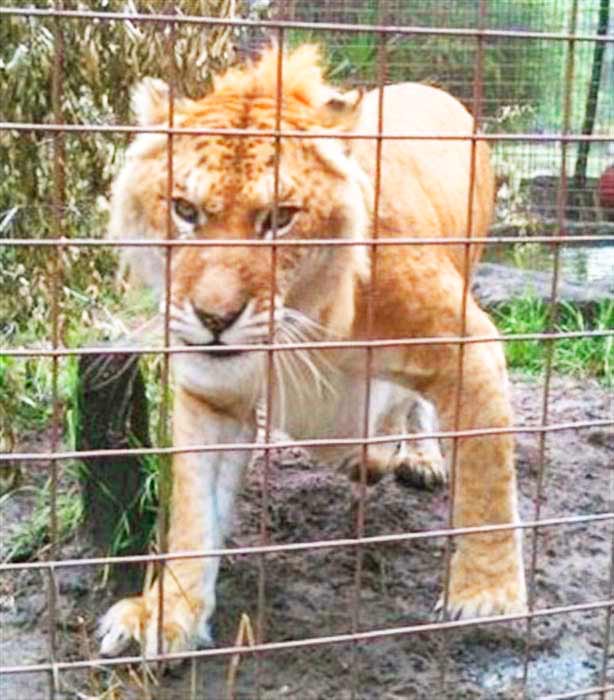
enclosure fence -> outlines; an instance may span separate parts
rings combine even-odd
[[[0,562],[0,578],[37,573],[44,577],[47,601],[39,623],[47,629],[47,657],[0,665],[0,678],[45,673],[48,698],[74,697],[69,693],[93,672],[140,674],[144,698],[163,692],[163,662],[189,659],[192,680],[184,697],[206,698],[206,660],[223,657],[230,667],[225,697],[243,697],[233,686],[244,659],[255,660],[254,689],[244,697],[264,697],[266,661],[276,654],[348,645],[353,649],[346,697],[411,697],[367,686],[359,673],[362,645],[432,635],[438,640],[438,673],[429,698],[457,697],[450,680],[449,637],[456,631],[513,623],[522,628],[515,697],[548,699],[581,698],[614,699],[613,633],[614,587],[614,513],[611,472],[605,510],[546,516],[548,447],[562,432],[613,428],[613,413],[565,421],[552,420],[555,347],[563,340],[604,339],[610,353],[614,328],[563,330],[557,327],[564,250],[614,243],[613,231],[595,198],[597,176],[614,154],[614,106],[603,105],[590,131],[578,127],[575,68],[577,55],[603,45],[606,56],[600,95],[613,94],[614,39],[611,18],[604,34],[582,18],[582,2],[559,3],[561,25],[553,29],[489,25],[489,16],[507,5],[501,2],[458,3],[337,2],[316,10],[298,2],[266,4],[266,17],[256,15],[253,2],[242,17],[231,2],[220,17],[191,13],[188,4],[160,3],[159,13],[98,3],[99,9],[59,0],[51,7],[0,4],[0,23],[31,23],[34,32],[49,31],[52,62],[47,67],[52,110],[43,121],[9,117],[8,105],[0,105],[0,144],[43,142],[53,182],[45,237],[29,222],[19,230],[0,210],[0,266],[12,266],[34,254],[44,261],[50,334],[27,342],[3,333],[0,361],[45,363],[49,370],[49,421],[44,440],[21,444],[18,435],[8,451],[0,453],[0,468],[7,471],[18,466],[24,476],[40,470],[49,474],[48,546],[38,557]],[[283,140],[332,138],[330,131],[291,131],[280,127],[285,53],[278,52],[276,128],[266,130],[226,128],[185,128],[173,126],[174,104],[181,92],[175,45],[183,31],[209,32],[224,29],[246,57],[273,40],[279,46],[313,40],[331,48],[342,66],[345,47],[368,46],[368,69],[362,72],[362,54],[341,78],[348,88],[360,82],[379,92],[379,133],[334,133],[339,140],[375,140],[378,156],[387,140],[466,140],[472,153],[466,234],[443,239],[406,236],[381,237],[378,216],[381,163],[376,161],[372,232],[366,240],[280,238],[183,240],[174,238],[169,214],[165,240],[105,239],[102,231],[74,225],[66,190],[75,153],[92,139],[122,144],[137,134],[161,134],[167,138],[168,202],[173,198],[173,138],[182,135],[269,139],[275,144],[274,183],[276,211],[279,192],[280,151]],[[464,259],[461,329],[458,335],[385,339],[368,334],[364,340],[324,339],[284,343],[274,341],[274,298],[270,298],[269,343],[228,345],[224,350],[267,353],[261,440],[176,446],[169,439],[171,377],[170,357],[201,352],[202,348],[173,343],[170,322],[171,252],[183,248],[250,248],[271,250],[270,288],[276,290],[278,250],[363,246],[373,261],[384,246],[462,246]],[[186,453],[216,453],[228,451],[262,453],[258,466],[260,490],[257,543],[212,550],[166,551],[167,516],[162,507],[158,526],[160,550],[145,554],[73,556],[64,547],[58,513],[64,465],[106,458],[168,459]],[[254,558],[258,561],[253,638],[212,648],[144,656],[100,657],[96,651],[64,652],[58,573],[123,565],[155,566],[161,572],[166,562],[214,557]],[[366,548],[443,541],[443,592],[447,602],[453,542],[463,535],[506,532],[517,529],[526,540],[528,612],[467,619],[433,618],[411,623],[365,627],[361,621],[361,594]],[[170,85],[169,126],[135,126],[121,118],[72,119],[66,112],[65,80],[74,63],[65,37],[68,27],[78,26],[77,33],[97,32],[109,24],[153,28],[167,48],[165,79]],[[63,300],[70,256],[155,248],[164,260],[163,342],[129,340],[70,343],[66,336]],[[62,362],[97,355],[159,358],[159,446],[78,448],[65,438],[65,400],[60,389]],[[363,449],[352,536],[272,544],[270,517],[273,451],[350,445]],[[364,430],[361,436],[296,440],[274,435],[273,414],[274,359],[276,354],[357,348],[364,352]],[[372,446],[429,438],[451,441],[447,515],[439,528],[373,535],[368,533],[367,451]],[[368,426],[375,353],[388,348],[445,346],[458,345],[459,380],[450,399],[456,410],[453,428],[416,434],[372,435]],[[532,512],[519,523],[458,527],[453,524],[458,439],[472,436],[535,434],[538,446],[534,459]],[[344,632],[277,640],[274,626],[267,618],[267,563],[273,555],[349,551],[355,553],[349,621]],[[525,244],[545,246],[550,255],[547,327],[539,332],[511,332],[499,337],[469,334],[466,317],[471,288],[470,260],[476,245],[491,251]],[[465,349],[472,344],[523,342],[544,347],[538,417],[532,422],[505,427],[461,428],[460,409]],[[405,76],[398,46],[425,47],[436,41],[435,52],[446,52],[471,69],[463,84],[449,61],[450,91],[461,96],[476,120],[473,133],[460,137],[438,133],[390,135],[381,129],[384,86]],[[555,196],[542,211],[544,226],[534,223],[513,231],[509,220],[496,220],[488,238],[471,235],[476,143],[491,144],[496,162],[517,158],[522,167],[535,158],[534,172],[552,179]],[[606,580],[604,596],[540,607],[535,591],[541,559],[539,536],[579,526],[594,527],[602,523],[612,540],[608,571],[585,573]],[[590,680],[573,687],[531,685],[531,668],[539,654],[534,627],[540,620],[594,612],[600,642],[594,647],[595,666]],[[561,53],[563,72],[542,87],[560,107],[558,123],[541,123],[522,106],[535,98],[529,87],[517,98],[520,128],[510,127],[498,111],[505,91],[522,80],[510,67],[523,50],[537,51],[539,46]],[[573,180],[573,165],[583,147],[590,148],[589,175]],[[467,26],[444,26],[455,19],[442,7],[476,11]],[[491,65],[496,51],[510,49],[497,79]],[[86,635],[92,635],[96,617],[84,611]],[[366,294],[369,325],[373,325],[373,294]],[[98,691],[101,698],[122,697],[117,688]],[[373,264],[368,288],[373,291],[379,269]],[[127,97],[130,86],[117,82],[113,89]],[[198,669],[204,669],[204,687],[196,681]],[[430,78],[418,69],[405,77]],[[224,599],[220,594],[218,616],[224,616]],[[512,77],[508,86],[502,76],[509,67]],[[396,664],[405,663],[399,650]],[[410,573],[416,581],[425,573]]]

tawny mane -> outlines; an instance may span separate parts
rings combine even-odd
[[[272,47],[264,51],[258,60],[241,67],[231,69],[213,80],[214,93],[236,94],[252,98],[265,97],[276,99],[280,91],[285,99],[293,99],[312,107],[318,107],[331,95],[331,89],[324,81],[322,66],[322,59],[320,50],[316,45],[306,44],[293,51],[280,51],[278,47]],[[279,86],[279,77],[281,77],[281,92]]]

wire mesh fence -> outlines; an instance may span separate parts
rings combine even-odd
[[[3,524],[0,599],[3,629],[0,681],[3,697],[536,698],[614,698],[612,611],[614,604],[614,519],[611,453],[614,310],[612,298],[614,119],[614,22],[608,2],[338,0],[330,3],[201,1],[84,4],[60,1],[0,4],[2,103],[0,107],[0,458]],[[400,105],[411,128],[391,128],[390,86],[407,80],[442,89],[458,98],[475,119],[459,133],[437,118],[417,128],[409,113],[427,109],[430,91]],[[269,53],[269,67],[254,84],[210,81],[232,64],[256,66],[272,44],[289,50]],[[308,43],[320,46],[326,81],[313,80],[313,64],[293,68],[293,52]],[[448,184],[464,161],[461,218],[446,217]],[[395,157],[441,158],[441,168],[400,172],[395,201]],[[132,210],[141,229],[118,215],[134,179],[145,193]],[[500,346],[511,368],[516,418],[507,409]],[[436,214],[413,214],[420,191],[403,188],[414,177]],[[497,203],[489,227],[477,202],[491,187]],[[315,271],[294,287],[288,282],[296,257]],[[296,151],[318,154],[306,171],[290,172]],[[516,569],[523,540],[527,590],[525,603]],[[105,611],[123,595],[149,591],[142,601]],[[519,488],[507,458],[512,436],[517,441]],[[232,501],[242,479],[246,482],[232,536]],[[352,116],[360,101],[373,110],[370,124]],[[485,143],[491,150],[495,180],[483,174]],[[155,292],[139,290],[128,273],[134,267]],[[474,295],[489,309],[503,336],[477,310]],[[149,74],[166,81],[145,83],[130,103],[131,87]],[[326,213],[310,231],[304,220],[317,208]],[[521,285],[500,293],[520,267]],[[473,546],[475,567],[457,562]],[[355,187],[343,202],[337,180]],[[472,269],[480,249],[486,262]]]

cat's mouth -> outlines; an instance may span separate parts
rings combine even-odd
[[[182,343],[186,346],[199,348],[199,354],[202,354],[213,359],[222,359],[234,357],[237,357],[244,354],[244,350],[233,349],[222,342],[213,341],[204,345],[183,340]]]

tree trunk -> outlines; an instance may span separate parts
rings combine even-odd
[[[138,364],[139,355],[119,354],[82,355],[79,364],[79,386],[77,400],[78,425],[76,445],[78,450],[120,449],[151,446],[148,424],[148,408],[143,377]],[[82,483],[86,526],[97,548],[104,554],[133,555],[146,553],[155,521],[154,508],[143,510],[141,502],[146,475],[143,458],[131,456],[102,456],[83,459]],[[143,566],[117,565],[112,572],[112,581],[123,594],[139,591],[142,582]]]
[[[591,75],[585,110],[585,115],[581,134],[589,136],[593,133],[598,101],[604,55],[606,47],[606,41],[597,41],[594,47]],[[590,141],[583,141],[579,143],[574,175],[573,188],[579,203],[584,199],[583,194],[586,187],[586,175],[590,145]],[[600,6],[597,31],[597,36],[605,36],[608,32],[611,0],[600,0]]]

